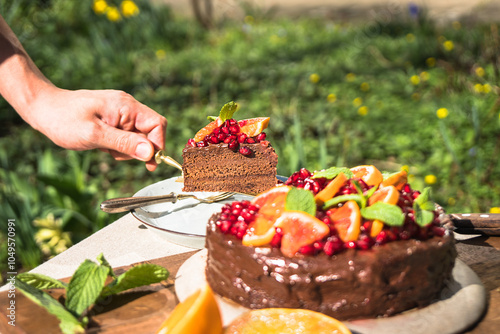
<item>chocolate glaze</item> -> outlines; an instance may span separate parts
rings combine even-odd
[[[215,214],[211,218],[207,227],[206,246],[208,250],[206,273],[208,283],[215,292],[244,306],[254,309],[270,307],[302,308],[318,311],[341,320],[389,316],[416,307],[424,307],[438,298],[446,282],[450,278],[456,256],[453,235],[448,231],[444,237],[434,237],[425,241],[414,240],[390,242],[367,251],[350,249],[330,257],[323,253],[316,256],[306,256],[298,254],[293,258],[285,257],[279,249],[266,247],[251,247],[243,246],[240,240],[231,235],[222,234],[215,225],[219,214]]]
[[[228,148],[228,144],[221,143],[204,147],[193,147],[187,144],[183,150],[183,166],[184,186],[183,191],[233,191],[251,194],[256,194],[269,189],[275,186],[277,182],[276,175],[276,168],[278,157],[271,145],[268,141],[260,141],[262,142],[251,144],[241,144],[241,146],[246,146],[254,152],[249,156],[245,156]]]

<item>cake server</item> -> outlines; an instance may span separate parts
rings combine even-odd
[[[178,169],[182,171],[182,165],[175,160],[169,156],[166,155],[164,151],[161,150],[157,152],[154,157],[157,164],[161,164],[161,162],[163,162]]]
[[[172,192],[170,194],[155,196],[149,196],[127,197],[110,199],[101,203],[100,207],[102,211],[109,213],[116,213],[123,212],[149,205],[167,202],[175,203],[179,200],[190,198],[197,200],[203,203],[212,203],[224,200],[234,195],[234,192],[224,192],[211,196],[203,198],[198,198],[197,196],[189,194],[176,194]]]
[[[483,234],[493,236],[500,236],[500,214],[490,213],[471,213],[457,214],[453,213],[448,215],[448,216],[451,221],[454,231],[461,234]]]

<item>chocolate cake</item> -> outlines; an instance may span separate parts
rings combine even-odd
[[[183,161],[184,191],[230,191],[254,194],[262,192],[275,186],[277,182],[276,175],[276,169],[278,157],[274,150],[268,141],[262,141],[258,143],[244,144],[252,153],[248,155],[244,155],[237,151],[232,150],[228,148],[228,144],[221,143],[204,147],[193,147],[187,144],[183,150]]]
[[[224,206],[220,212],[213,215],[207,224],[206,246],[208,253],[206,271],[207,280],[213,291],[246,307],[253,309],[273,307],[302,308],[320,312],[341,320],[347,320],[390,316],[407,310],[426,306],[439,298],[441,292],[450,278],[456,256],[455,244],[452,232],[441,223],[439,210],[429,211],[428,222],[423,222],[421,213],[415,214],[414,209],[429,210],[426,194],[420,198],[420,192],[412,189],[406,182],[406,174],[394,176],[384,184],[369,185],[355,176],[348,178],[333,196],[338,203],[333,205],[320,201],[314,215],[301,214],[315,224],[326,224],[331,231],[317,240],[301,246],[296,253],[285,251],[281,241],[287,232],[279,229],[285,225],[277,223],[287,214],[276,211],[281,215],[274,224],[274,235],[266,245],[248,246],[245,238],[252,233],[257,216],[262,213],[262,198],[274,198],[273,206],[279,207],[279,193],[275,190],[258,196],[259,200],[236,202]],[[356,188],[366,196],[367,206],[374,205],[369,199],[377,197],[375,189],[381,193],[397,192],[393,206],[400,208],[404,216],[402,224],[384,222],[382,229],[372,233],[376,228],[375,220],[362,217],[354,240],[341,232],[345,220],[336,220],[340,209],[349,205],[340,196],[353,193],[351,189]],[[316,177],[308,171],[302,170],[293,174],[286,183],[290,189],[298,187],[309,189],[316,196],[333,180]],[[269,214],[269,206],[264,210]]]

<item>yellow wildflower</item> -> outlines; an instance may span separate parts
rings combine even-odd
[[[434,67],[436,64],[436,59],[434,57],[430,57],[426,59],[426,62],[427,66],[432,67]]]
[[[416,101],[420,100],[420,94],[416,92],[411,95],[412,100]]]
[[[491,208],[490,209],[490,213],[500,213],[500,207],[493,207]]]
[[[337,99],[337,98],[336,94],[332,93],[330,93],[327,97],[328,102],[332,103],[336,101]]]
[[[480,77],[483,77],[485,74],[485,70],[481,67],[477,67],[475,70],[476,75]]]
[[[370,86],[367,82],[363,82],[360,86],[360,89],[365,92],[369,91],[370,90]]]
[[[415,37],[412,33],[408,33],[406,36],[406,40],[410,43],[414,42],[415,41]]]
[[[161,60],[165,58],[166,57],[166,53],[165,50],[161,49],[160,49],[158,50],[157,50],[155,54],[156,54],[157,59]]]
[[[491,85],[487,84],[484,84],[483,87],[483,91],[484,93],[488,93],[491,92],[492,88]]]
[[[474,85],[474,91],[477,93],[482,93],[484,92],[483,85],[479,83],[478,83]]]
[[[368,111],[368,107],[364,106],[361,106],[358,110],[359,111],[357,111],[359,115],[363,116],[367,115],[367,114],[369,110]]]
[[[357,107],[361,106],[363,102],[362,98],[358,97],[354,99],[353,102],[352,102],[355,107]]]
[[[452,197],[448,198],[448,201],[447,201],[450,206],[455,205],[456,203],[456,199]]]
[[[134,16],[139,14],[139,9],[135,2],[131,0],[125,0],[121,2],[121,7],[120,5],[121,11],[124,17],[129,17]]]
[[[345,77],[345,79],[349,82],[353,82],[355,80],[356,76],[354,73],[348,73]]]
[[[121,18],[121,16],[119,10],[114,6],[109,6],[106,12],[106,15],[109,21],[115,22],[120,20]]]
[[[453,21],[452,23],[452,27],[456,30],[460,30],[461,26],[461,23],[458,21]]]
[[[104,0],[94,0],[92,8],[96,14],[101,15],[105,13],[106,13],[108,6],[107,2]]]
[[[431,185],[436,183],[437,181],[437,177],[435,175],[431,174],[425,176],[424,181],[425,183]]]
[[[410,82],[414,85],[418,85],[420,82],[420,77],[418,75],[414,75],[410,77]]]
[[[443,47],[444,47],[446,51],[452,51],[454,49],[454,45],[453,41],[447,40],[444,42],[443,43]]]
[[[424,71],[420,73],[420,78],[422,81],[426,81],[428,80],[430,76],[428,72]]]
[[[408,174],[410,170],[410,167],[407,165],[403,165],[401,168],[401,171],[406,171]]]
[[[320,76],[318,74],[314,73],[312,74],[311,74],[309,78],[310,82],[315,84],[319,82],[320,78]]]
[[[438,118],[443,119],[447,117],[449,113],[447,109],[445,108],[439,108],[436,113]]]
[[[38,231],[36,232],[34,237],[36,242],[40,247],[40,248],[45,255],[50,256],[56,255],[64,251],[71,246],[70,232],[63,232],[63,222],[61,218],[55,219],[53,214],[49,214],[45,219],[37,219],[33,222],[34,226],[38,227]]]

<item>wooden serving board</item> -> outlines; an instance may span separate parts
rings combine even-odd
[[[150,263],[160,265],[168,269],[170,273],[169,281],[131,290],[112,297],[93,307],[89,312],[90,322],[86,333],[98,334],[122,333],[126,334],[145,333],[155,333],[163,322],[171,313],[178,301],[175,295],[173,281],[180,265],[188,258],[197,251],[146,261]],[[48,312],[25,297],[20,291],[16,291],[16,327],[9,325],[4,311],[0,312],[0,333],[4,334],[57,334],[62,333],[59,328],[59,320]],[[6,310],[10,301],[6,292],[1,292],[0,297],[0,310]],[[62,289],[52,289],[47,291],[55,298],[62,298]],[[118,275],[134,265],[113,269]]]

